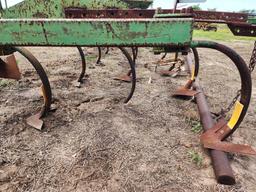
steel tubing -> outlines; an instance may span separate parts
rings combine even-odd
[[[220,151],[216,150],[210,150],[209,148],[209,152],[212,162],[212,164],[215,174],[218,183],[228,185],[232,185],[236,183],[234,175],[227,156],[225,152]],[[196,101],[200,117],[202,125],[203,125],[204,131],[206,131],[210,129],[214,126],[215,123],[211,115],[211,113],[208,106],[206,98],[198,82],[197,81],[193,83],[193,87],[199,92],[195,97],[196,97]]]
[[[236,183],[234,175],[227,156],[225,152],[214,150],[209,150],[209,153],[212,161],[212,165],[215,173],[216,179],[218,183],[228,185],[232,185]],[[211,115],[211,113],[208,106],[207,101],[202,89],[199,84],[198,79],[195,79],[197,80],[193,82],[193,88],[198,92],[195,96],[199,114],[204,131],[206,131],[210,129],[214,126],[215,123]],[[192,61],[191,54],[188,54],[187,59],[186,59],[189,66],[189,68],[192,72],[193,65]],[[199,61],[197,57],[196,59],[199,64]]]

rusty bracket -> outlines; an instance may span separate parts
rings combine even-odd
[[[18,67],[16,59],[14,55],[15,54],[9,54],[11,55],[4,56],[3,55],[1,59],[0,57],[0,78],[4,78],[11,79],[20,80],[21,78],[21,74]]]
[[[256,26],[255,24],[243,23],[228,23],[228,26],[234,35],[239,36],[243,36],[256,37]]]
[[[124,10],[118,9],[110,9],[96,10],[81,8],[77,8],[67,7],[64,9],[65,15],[68,18],[153,18],[155,15],[157,10],[153,9],[128,9]],[[248,18],[248,14],[244,13],[219,12],[215,11],[202,11],[194,10],[191,8],[183,8],[185,9],[175,10],[175,14],[173,14],[174,10],[172,9],[164,9],[158,10],[158,14],[172,14],[172,18],[176,18],[181,16],[177,14],[182,14],[182,17],[188,17],[193,16],[196,22],[210,22],[214,23],[241,22],[247,22]]]
[[[204,133],[202,134],[200,138],[201,142],[205,148],[228,152],[233,153],[237,153],[245,155],[256,155],[256,152],[251,146],[247,145],[235,144],[224,141],[222,141],[231,131],[231,130],[228,126],[226,121],[224,119],[220,119],[214,126],[214,127],[208,130]]]

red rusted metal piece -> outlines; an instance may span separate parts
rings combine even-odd
[[[44,123],[42,119],[41,121],[42,116],[41,112],[38,113],[26,119],[26,123],[32,127],[39,130],[43,130],[42,129]]]
[[[237,23],[228,23],[228,26],[234,35],[241,36],[247,36],[256,37],[256,25],[247,23],[239,23],[235,22]]]
[[[213,149],[227,152],[243,154],[244,155],[256,155],[256,151],[250,146],[247,145],[235,144],[224,141],[222,141],[231,131],[231,130],[228,126],[226,121],[224,119],[220,119],[218,123],[215,124],[212,128],[208,130],[203,134],[201,136],[201,142],[205,148]]]
[[[46,116],[49,112],[51,108],[52,94],[50,84],[47,75],[39,61],[30,53],[27,49],[18,47],[13,47],[12,49],[15,51],[17,51],[22,55],[32,64],[40,78],[42,82],[41,91],[44,101],[44,103],[40,111],[36,114],[26,119],[27,123],[27,124],[39,130],[41,130],[43,127],[43,122],[41,119]]]
[[[67,18],[153,18],[156,13],[156,9],[149,9],[145,10],[141,9],[131,9],[123,10],[115,9],[95,10],[91,10],[83,8],[65,8],[65,14]],[[189,17],[193,16],[196,22],[212,22],[217,23],[238,22],[247,22],[248,18],[248,14],[242,13],[221,12],[209,11],[202,11],[194,10],[191,8],[186,8],[184,9],[176,10],[175,13],[182,13],[182,17],[188,16]],[[173,9],[164,9],[162,10],[158,10],[157,13],[160,14],[171,14],[173,13]]]
[[[177,76],[175,75],[181,71],[171,70],[162,70],[159,72],[161,76]]]
[[[214,150],[210,149],[209,151],[212,161],[213,167],[215,174],[218,183],[228,185],[232,185],[236,183],[234,175],[228,159],[226,153],[222,151],[218,150]],[[207,131],[206,132],[211,129],[214,125],[214,121],[212,117],[204,94],[198,82],[193,82],[193,86],[199,93],[195,96],[198,109],[202,125],[203,125],[204,131]]]
[[[4,56],[2,57],[4,58],[0,59],[0,77],[2,78],[13,79],[17,80],[21,79],[21,74],[18,67],[16,59],[14,55],[15,54],[11,54],[11,55]]]
[[[193,16],[194,17],[196,22],[210,22],[219,23],[236,22],[247,22],[248,18],[248,14],[244,13],[240,13],[224,12],[207,11],[195,10],[191,10],[191,12]]]
[[[200,92],[192,89],[193,80],[189,80],[186,84],[186,85],[178,89],[177,89],[173,95],[175,97],[193,97]]]
[[[132,80],[131,74],[131,70],[129,70],[127,74],[121,75],[118,76],[113,79],[116,80],[117,80],[130,83]]]
[[[161,17],[169,17],[176,18],[183,17],[181,18],[188,17],[193,17],[195,22],[217,23],[221,23],[228,24],[228,26],[234,35],[243,36],[251,36],[256,37],[256,25],[251,24],[247,23],[248,19],[248,14],[244,13],[219,12],[215,11],[210,11],[194,10],[191,8],[187,8],[178,10],[174,9],[165,9],[161,10],[149,9],[145,10],[141,9],[132,9],[122,10],[116,9],[94,10],[90,10],[83,8],[65,8],[65,14],[67,18],[153,18],[157,14],[162,14]],[[174,13],[179,13],[182,15],[170,15]],[[166,13],[166,16],[162,15]]]

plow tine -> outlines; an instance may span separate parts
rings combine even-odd
[[[219,141],[219,143],[217,140],[213,142],[215,143],[209,143],[207,142],[203,143],[203,144],[205,148],[218,150],[233,153],[238,153],[244,155],[249,155],[254,156],[256,155],[256,151],[250,146],[249,145],[245,145],[235,144],[227,142],[223,142]]]
[[[83,82],[83,78],[85,77],[86,69],[86,62],[85,55],[81,47],[79,45],[77,48],[79,52],[81,58],[82,64],[82,69],[80,75],[78,79],[78,82],[81,83]]]
[[[101,64],[102,52],[101,47],[98,47],[98,58],[96,62],[96,65],[100,65]]]
[[[13,47],[14,50],[18,52],[26,58],[33,66],[40,78],[42,82],[41,91],[44,101],[44,103],[42,107],[40,112],[34,115],[33,115],[26,120],[27,124],[39,130],[41,130],[43,126],[43,121],[40,119],[46,116],[49,113],[51,105],[52,98],[52,94],[50,84],[47,76],[45,71],[39,61],[26,49],[25,48]]]
[[[194,63],[192,57],[191,57],[189,52],[188,55],[186,58],[186,59],[190,73],[191,73],[191,77],[186,84],[186,85],[176,90],[174,94],[171,96],[183,98],[184,97],[194,97],[197,93],[198,95],[199,91],[193,89],[192,87],[193,83],[198,75],[199,69],[199,56],[197,51],[196,48],[193,48],[191,49],[194,57]]]
[[[132,58],[131,56],[125,48],[121,47],[119,47],[119,48],[125,56],[126,57],[128,61],[130,66],[130,70],[127,75],[128,77],[128,74],[131,79],[132,86],[130,92],[128,96],[124,102],[124,103],[128,103],[132,97],[134,93],[136,86],[136,74],[135,63]]]
[[[120,75],[116,77],[114,77],[114,80],[123,81],[124,82],[131,83],[132,80],[130,75],[128,74],[124,74],[126,75]]]
[[[256,155],[256,152],[251,146],[247,145],[235,144],[223,141],[222,141],[231,131],[230,127],[229,127],[227,122],[223,119],[220,119],[212,128],[208,130],[203,134],[202,134],[200,138],[201,142],[205,148],[219,150],[232,153],[237,153],[245,155]]]
[[[132,70],[130,70],[126,73],[128,74],[122,74],[116,77],[114,77],[114,81],[115,80],[126,82],[128,83],[132,82],[132,76],[131,78],[132,73]],[[134,66],[136,65],[136,61],[138,54],[138,49],[137,47],[133,47],[131,48],[132,52],[132,60],[134,64]]]
[[[30,117],[26,119],[27,124],[36,129],[41,130],[42,130],[44,122],[42,121],[44,120],[41,120],[42,115],[40,111],[39,113]]]
[[[179,88],[181,89],[176,90],[174,94],[171,96],[178,97],[193,97],[200,92],[197,91],[184,88]]]
[[[204,147],[208,148],[211,155],[214,171],[215,169],[215,174],[219,183],[230,185],[235,183],[235,179],[233,174],[225,152],[230,152],[239,153],[247,155],[256,155],[256,151],[247,145],[243,145],[230,143],[223,141],[235,131],[242,121],[245,115],[249,105],[251,94],[251,80],[249,71],[247,66],[243,59],[235,52],[231,49],[223,45],[216,43],[209,42],[205,41],[199,41],[195,43],[194,48],[198,47],[211,48],[223,53],[233,61],[237,68],[240,74],[241,80],[241,99],[237,103],[235,109],[231,118],[227,124],[222,118],[219,123],[215,123],[212,117],[204,94],[202,88],[201,88],[197,79],[193,83],[193,87],[196,91],[200,92],[195,96],[197,104],[200,117],[205,133],[201,137],[201,141]],[[192,64],[188,58],[188,64],[191,70]]]
[[[18,67],[16,59],[14,55],[15,54],[12,54],[7,56],[3,59],[4,60],[0,59],[0,77],[3,78],[18,80],[22,79],[21,78],[21,74]]]
[[[186,83],[186,85],[176,90],[174,94],[171,96],[176,97],[182,98],[185,97],[194,97],[197,93],[198,95],[199,91],[193,90],[192,87],[193,82],[194,81],[190,80]]]

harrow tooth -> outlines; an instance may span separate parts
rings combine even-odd
[[[18,67],[16,59],[14,55],[15,54],[11,54],[11,55],[6,56],[2,59],[0,59],[0,77],[3,78],[18,80],[22,79],[21,78],[21,74]]]
[[[26,123],[32,127],[39,130],[42,130],[44,122],[42,121],[44,120],[39,119],[42,117],[42,113],[40,112],[26,119]]]
[[[43,122],[41,119],[41,118],[46,116],[49,112],[51,107],[52,95],[50,83],[46,73],[40,62],[30,53],[27,49],[18,47],[13,47],[12,49],[18,52],[26,58],[34,68],[38,75],[42,83],[42,84],[40,87],[40,93],[43,97],[44,103],[42,107],[41,108],[40,112],[26,119],[27,124],[39,130],[41,130],[43,127]]]
[[[172,95],[175,97],[193,97],[200,92],[194,90],[188,89],[184,87],[181,88],[175,91],[176,92]]]
[[[172,76],[178,73],[177,72],[177,71],[163,70],[162,70],[159,72],[161,76]]]
[[[192,89],[191,90],[193,82],[194,81],[190,80],[186,83],[186,85],[176,90],[175,93],[171,96],[176,97],[193,97],[200,92]]]
[[[131,81],[132,83],[132,78],[131,74],[132,76],[132,71],[130,70],[126,73],[128,74],[122,75],[122,74],[114,78],[114,80],[117,80],[130,83]]]
[[[224,141],[221,141],[230,133],[231,129],[228,126],[226,121],[224,119],[220,119],[214,126],[214,127],[208,130],[204,133],[202,134],[200,138],[201,142],[205,148],[218,150],[227,152],[243,154],[244,155],[256,155],[256,151],[250,146],[247,145],[235,144]]]
[[[125,82],[130,83],[132,80],[130,75],[124,74],[126,75],[120,75],[114,78],[114,80],[122,81]]]

